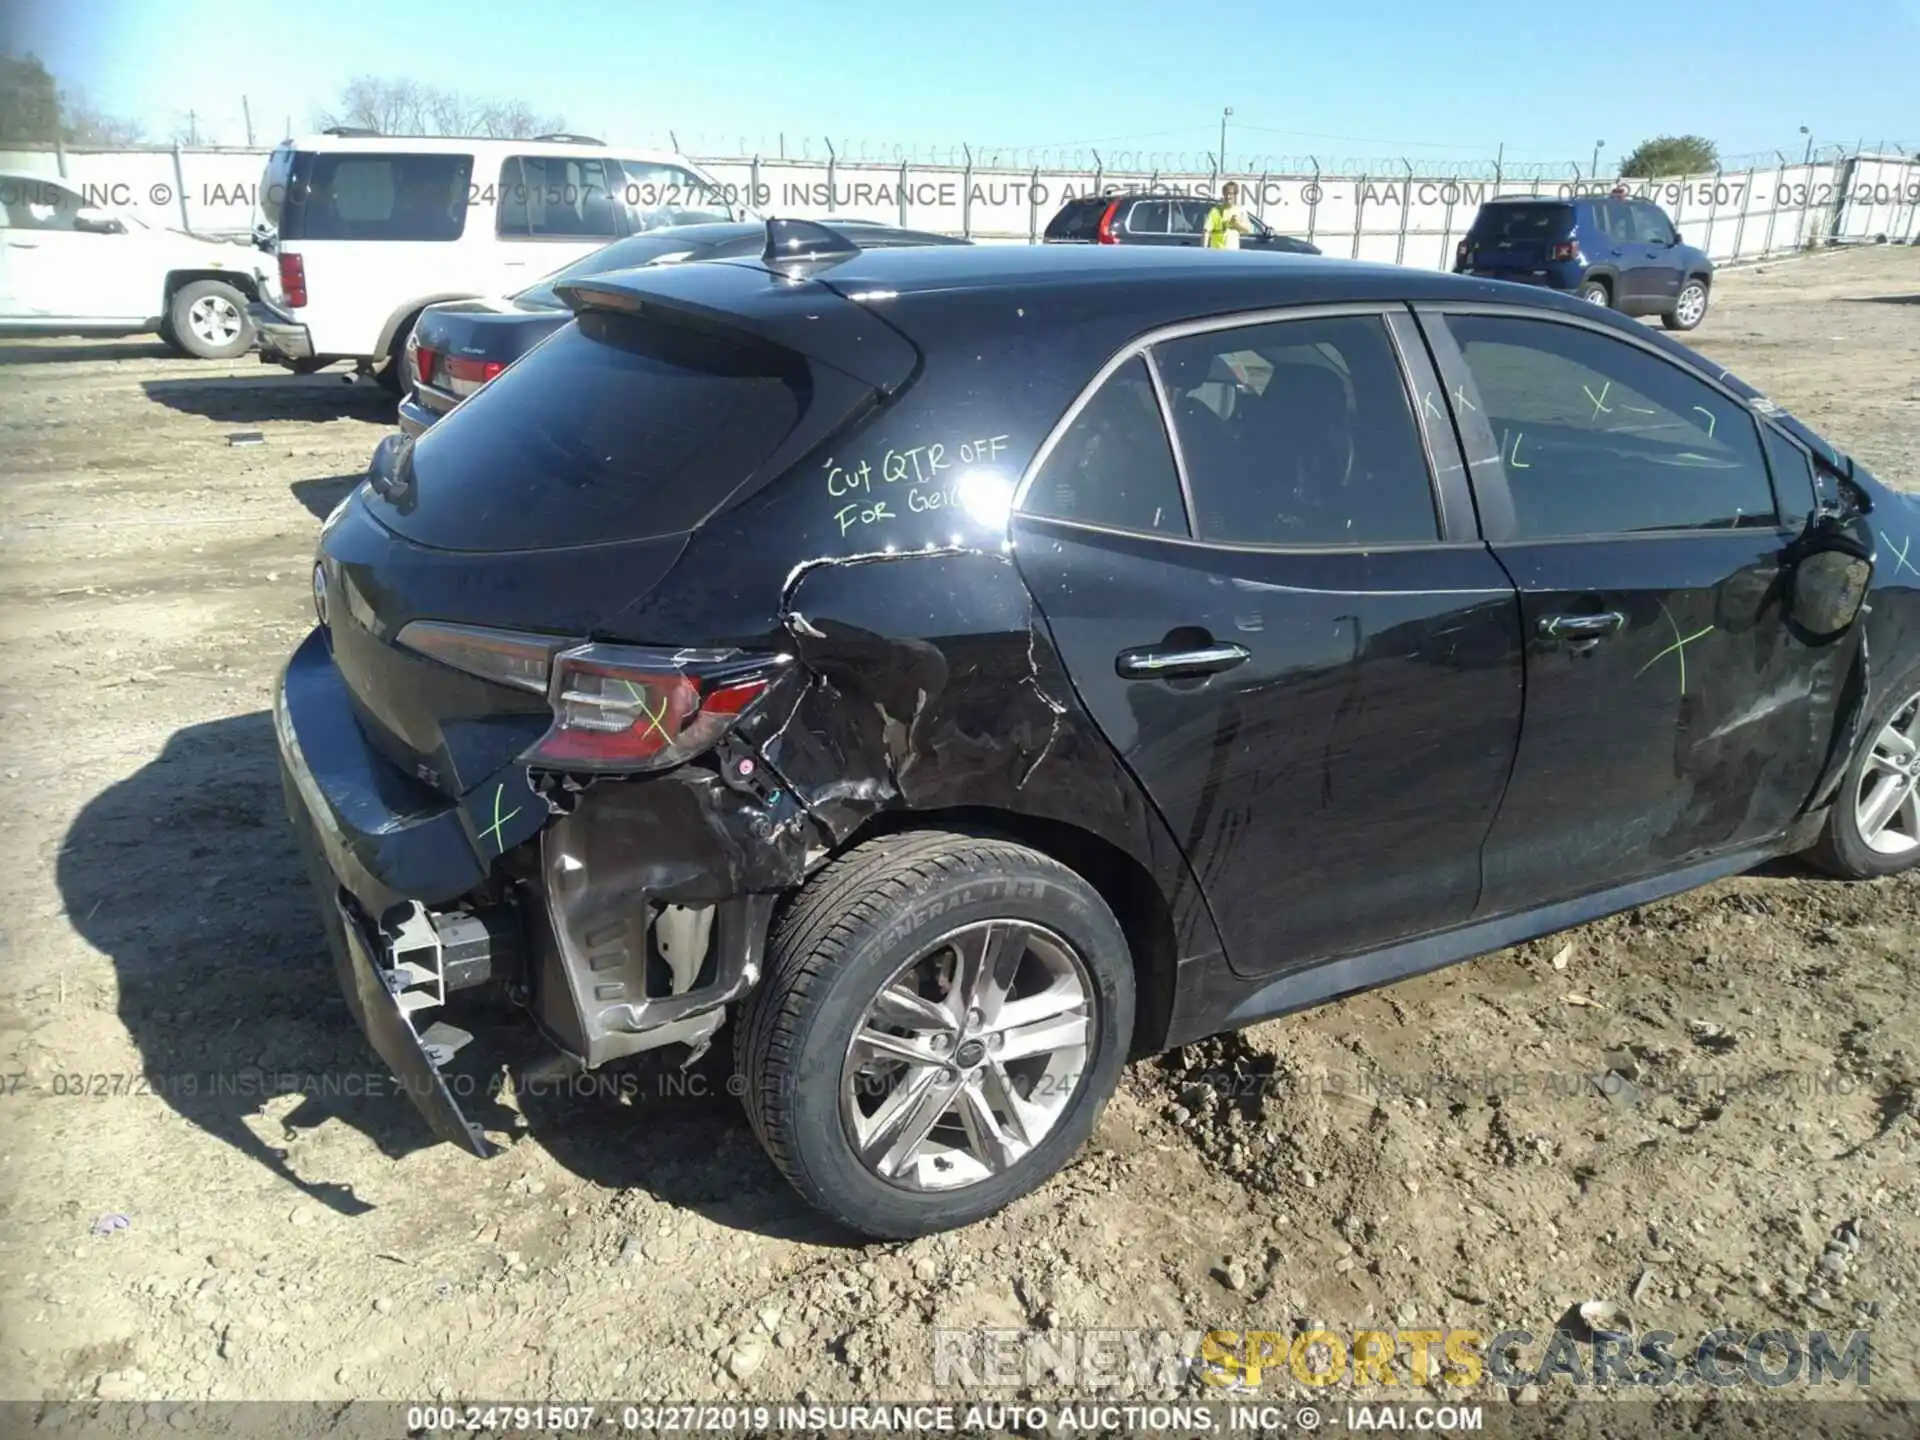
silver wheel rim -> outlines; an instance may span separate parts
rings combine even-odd
[[[1706,301],[1705,290],[1697,284],[1689,284],[1680,293],[1677,303],[1677,312],[1682,323],[1690,326],[1697,323],[1704,312]]]
[[[204,295],[194,301],[187,312],[188,329],[196,338],[211,346],[223,346],[232,342],[241,332],[242,318],[237,307],[224,297],[216,295]]]
[[[1904,857],[1920,849],[1920,692],[1907,700],[1874,740],[1861,774],[1855,802],[1857,828],[1863,841],[1878,854]]]
[[[1591,304],[1605,306],[1608,300],[1607,293],[1603,287],[1596,285],[1587,288],[1584,292],[1584,296]]]
[[[894,973],[867,1006],[848,1046],[841,1075],[841,1113],[849,1145],[867,1168],[884,1181],[911,1192],[951,1191],[1001,1175],[1036,1148],[1058,1125],[1079,1089],[1096,1037],[1091,976],[1076,949],[1057,934],[1027,921],[993,920],[967,925],[942,935]]]

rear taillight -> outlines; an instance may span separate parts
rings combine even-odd
[[[297,308],[305,306],[308,302],[303,260],[299,254],[283,253],[278,254],[279,284],[282,301],[287,308]]]
[[[1549,253],[1549,259],[1556,262],[1577,260],[1579,256],[1578,241],[1561,241],[1554,244]]]
[[[534,766],[573,771],[636,771],[670,767],[710,749],[768,689],[785,656],[744,656],[734,651],[690,651],[589,644],[559,654],[548,693],[555,713],[551,728],[525,758]]]
[[[1096,235],[1097,243],[1104,244],[1117,244],[1118,240],[1113,228],[1113,224],[1120,202],[1116,200],[1108,205],[1102,214],[1098,223]]]
[[[449,356],[445,360],[444,370],[447,388],[454,394],[463,396],[471,394],[496,377],[506,368],[504,362],[493,360],[478,360]]]
[[[673,649],[599,644],[443,622],[417,621],[404,626],[395,643],[469,674],[504,685],[546,694],[554,714],[549,730],[523,758],[535,767],[576,772],[635,772],[674,766],[711,748],[764,695],[789,660],[785,655],[752,655],[737,650]]]
[[[432,348],[419,345],[418,340],[410,337],[407,349],[410,367],[416,382],[431,383],[439,353]]]
[[[1468,264],[1469,248],[1469,242],[1464,238],[1457,243],[1455,259],[1456,266],[1464,267]]]

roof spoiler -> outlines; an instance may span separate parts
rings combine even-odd
[[[838,246],[829,253],[813,247],[800,252],[802,258],[768,269],[745,260],[642,267],[557,282],[553,291],[577,316],[591,311],[612,312],[742,342],[771,346],[820,360],[887,394],[906,382],[918,367],[918,351],[892,324],[788,268],[835,262],[860,250],[828,232]]]

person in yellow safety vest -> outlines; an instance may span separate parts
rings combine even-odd
[[[1204,242],[1206,249],[1239,249],[1239,236],[1253,233],[1252,222],[1239,202],[1240,190],[1237,182],[1229,181],[1223,186],[1221,201],[1209,210],[1205,221]]]

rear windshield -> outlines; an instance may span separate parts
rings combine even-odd
[[[1111,201],[1104,199],[1090,199],[1071,202],[1054,217],[1044,232],[1045,238],[1053,240],[1083,240],[1092,241],[1097,238],[1098,221]]]
[[[1568,235],[1575,228],[1572,207],[1562,204],[1544,203],[1540,204],[1490,204],[1481,209],[1471,228],[1474,237],[1495,240],[1552,239]]]
[[[395,500],[373,496],[374,510],[391,529],[425,546],[459,550],[540,549],[686,532],[733,493],[797,425],[812,400],[807,368],[798,358],[619,315],[588,311],[435,424],[412,448],[409,481]]]
[[[330,153],[297,152],[292,155],[278,227],[281,238],[291,240],[453,241],[460,238],[465,224],[473,162],[471,155],[350,152]]]

